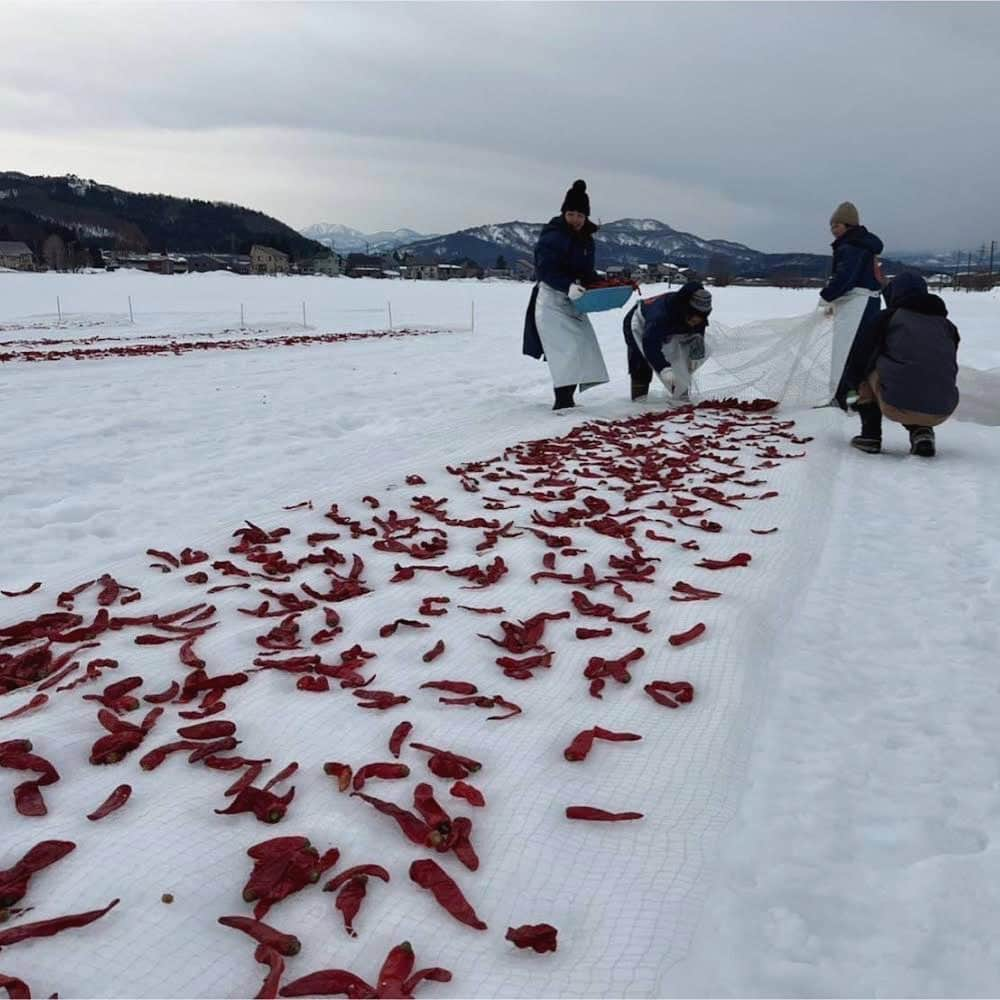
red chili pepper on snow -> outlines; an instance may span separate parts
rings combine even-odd
[[[64,930],[86,926],[102,917],[121,901],[116,898],[102,909],[73,914],[35,922],[20,924],[5,930],[0,930],[0,948],[26,940],[54,935]]]
[[[17,591],[0,590],[0,594],[6,597],[24,596],[32,593],[39,589],[43,584],[39,581],[33,583],[23,590]]]
[[[376,864],[361,864],[345,870],[332,879],[323,887],[323,891],[334,892],[341,888],[344,884],[353,878],[364,877],[373,877],[378,878],[387,883],[390,881],[390,875],[386,869]]]
[[[414,861],[410,866],[409,873],[411,880],[421,887],[430,891],[438,903],[452,916],[458,921],[478,930],[486,930],[487,926],[477,915],[454,880],[434,860],[426,859]]]
[[[409,776],[410,770],[406,764],[391,763],[373,763],[364,765],[355,772],[353,780],[353,786],[356,791],[361,789],[369,778],[376,778],[384,780],[396,780],[405,778]]]
[[[576,820],[605,821],[611,822],[643,819],[643,813],[633,812],[613,813],[595,807],[585,806],[571,806],[566,808],[565,814],[567,818]]]
[[[5,721],[19,717],[29,713],[45,705],[48,701],[48,695],[42,693],[34,695],[27,703],[16,709],[0,717],[0,721]]]
[[[576,638],[580,640],[585,640],[603,637],[607,637],[613,634],[613,629],[609,627],[602,629],[597,629],[578,627],[575,632]]]
[[[413,727],[412,723],[405,721],[397,725],[394,729],[390,737],[389,746],[390,751],[395,758],[399,758],[403,742],[407,738]]]
[[[217,919],[220,924],[242,931],[260,944],[273,949],[283,956],[290,957],[298,954],[301,949],[301,943],[296,936],[278,931],[276,928],[257,920],[243,916],[222,916]]]
[[[426,663],[430,663],[439,657],[445,650],[445,644],[443,640],[438,640],[432,648],[423,654],[422,660]]]
[[[738,553],[727,560],[716,560],[706,558],[695,564],[697,567],[713,570],[718,570],[735,567],[745,567],[750,563],[752,558],[750,554],[746,553]]]
[[[654,681],[644,687],[644,691],[659,704],[672,708],[678,708],[680,703],[689,703],[693,700],[694,694],[693,686],[688,682],[676,682]]]
[[[117,787],[95,811],[87,815],[87,819],[91,821],[97,821],[104,818],[111,813],[122,807],[128,800],[131,795],[132,790],[130,785],[126,784],[122,784]]]
[[[337,779],[340,792],[346,791],[351,786],[352,778],[352,769],[349,765],[338,762],[326,762],[324,765],[324,773]]]
[[[487,803],[481,791],[463,781],[459,780],[454,783],[450,790],[450,794],[455,797],[465,799],[471,805],[477,807],[483,807]]]
[[[472,695],[477,693],[478,689],[473,683],[461,681],[442,680],[440,681],[432,681],[426,682],[420,685],[420,689],[431,689],[440,690],[459,695]]]
[[[216,720],[214,721],[180,727],[177,731],[182,738],[193,740],[212,740],[233,735],[236,730],[236,726],[233,722],[226,720]]]
[[[687,644],[702,635],[706,631],[706,627],[703,623],[699,623],[684,632],[671,635],[668,640],[671,645],[677,647]]]
[[[170,686],[162,692],[143,696],[143,700],[148,703],[155,704],[161,704],[166,703],[174,699],[180,693],[181,687],[177,680],[171,682]]]
[[[504,938],[510,941],[517,947],[523,949],[531,948],[538,953],[553,952],[557,951],[557,929],[551,925],[546,924],[524,925],[516,928],[509,927]]]
[[[362,792],[351,792],[352,796],[360,797],[371,805],[378,811],[393,818],[397,823],[404,834],[411,842],[423,846],[431,832],[428,826],[418,817],[393,803],[381,800]]]
[[[20,901],[26,893],[31,879],[34,874],[57,862],[75,849],[76,845],[70,841],[46,840],[40,842],[27,851],[25,855],[9,869],[0,871],[0,910],[5,910]]]

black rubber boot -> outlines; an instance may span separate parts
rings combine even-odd
[[[574,394],[577,387],[575,384],[565,386],[555,387],[554,392],[555,398],[553,410],[558,410],[566,408],[570,408],[575,407]]]
[[[882,412],[876,401],[857,405],[856,409],[861,418],[861,433],[853,438],[850,442],[852,446],[861,451],[872,454],[879,454],[881,447]]]
[[[634,376],[631,379],[631,399],[634,401],[645,398],[649,394],[650,382],[648,381],[644,382]]]
[[[910,453],[923,457],[934,457],[936,450],[934,429],[930,427],[914,425],[906,425],[910,438]]]

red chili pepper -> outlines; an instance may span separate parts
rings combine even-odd
[[[170,686],[162,692],[143,696],[143,700],[148,703],[155,704],[161,704],[169,702],[175,698],[180,693],[181,687],[177,680],[171,682]]]
[[[450,794],[455,797],[464,799],[469,802],[471,806],[480,807],[485,806],[486,801],[481,791],[463,781],[459,780],[454,783],[450,790]]]
[[[466,771],[473,772],[480,770],[482,766],[480,762],[448,750],[445,750],[421,743],[411,742],[410,747],[424,752],[437,757],[447,758],[460,764]],[[464,778],[466,774],[453,776]]]
[[[303,675],[296,680],[296,688],[300,690],[316,693],[321,693],[329,691],[330,687],[329,680],[324,676]]]
[[[738,553],[727,560],[716,560],[706,558],[695,564],[697,567],[713,570],[718,570],[735,567],[745,567],[750,563],[752,558],[750,554],[746,553]]]
[[[352,796],[360,797],[371,805],[378,811],[392,818],[396,821],[404,835],[413,843],[423,846],[431,832],[428,826],[418,817],[393,803],[381,800],[362,792],[351,792]]]
[[[39,589],[43,584],[39,581],[33,583],[24,589],[19,591],[14,591],[0,590],[0,594],[6,597],[12,597],[28,595]]]
[[[682,581],[679,581],[673,585],[673,591],[684,596],[678,597],[672,595],[670,599],[678,602],[702,600],[707,600],[717,598],[721,596],[721,592],[707,590],[693,586]]]
[[[706,626],[702,623],[698,623],[691,628],[684,632],[676,634],[670,636],[668,640],[671,645],[677,647],[687,644],[702,635],[706,630]]]
[[[51,936],[68,929],[86,926],[102,917],[121,901],[116,898],[102,909],[73,914],[35,922],[20,924],[5,930],[0,930],[0,948],[29,939]]]
[[[478,614],[492,614],[496,615],[501,614],[506,614],[505,608],[500,607],[481,608],[461,605],[457,608]]]
[[[291,934],[284,933],[269,925],[257,920],[243,916],[222,916],[217,919],[220,924],[242,931],[260,944],[273,949],[280,955],[290,957],[298,954],[301,949],[301,944],[298,938]]]
[[[478,871],[479,859],[471,842],[472,823],[470,819],[463,816],[455,817],[452,827],[452,834],[449,839],[451,848],[460,862],[471,871]]]
[[[203,762],[209,768],[222,771],[230,771],[251,765],[259,765],[262,767],[271,761],[271,759],[259,759],[253,760],[238,756],[224,757],[213,754],[206,757]]]
[[[42,693],[34,696],[25,705],[0,717],[0,721],[4,721],[20,717],[41,707],[48,702],[48,695]]]
[[[547,924],[539,924],[535,925],[523,925],[517,928],[509,927],[504,939],[511,941],[517,948],[524,949],[530,948],[538,953],[553,952],[557,951],[557,928]]]
[[[343,995],[350,998],[372,998],[376,996],[375,991],[363,980],[352,973],[342,970],[321,970],[299,978],[283,986],[280,991],[281,997],[299,997],[336,996]]]
[[[443,640],[438,640],[432,648],[423,654],[422,660],[426,663],[430,663],[439,657],[445,650],[445,644]]]
[[[244,812],[253,812],[256,818],[262,822],[271,823],[278,822],[285,814],[288,805],[294,796],[295,788],[293,787],[284,795],[279,797],[268,791],[250,785],[241,789],[229,806],[223,810],[214,810],[217,814],[226,815]]]
[[[365,897],[367,888],[367,877],[355,877],[346,882],[340,890],[335,901],[335,906],[342,914],[345,929],[352,938],[358,936],[353,926],[353,922],[359,912],[362,903]]]
[[[284,959],[279,952],[265,945],[258,945],[254,954],[255,960],[268,966],[268,972],[263,981],[260,989],[256,995],[255,1000],[275,1000],[279,996],[280,982],[285,970],[285,964]]]
[[[369,778],[378,778],[384,780],[396,780],[405,778],[409,776],[410,770],[407,765],[395,763],[372,763],[363,766],[356,771],[353,780],[353,786],[355,790],[360,790]]]
[[[345,791],[351,786],[352,778],[352,768],[347,764],[336,762],[326,762],[323,767],[326,774],[336,778],[341,792]]]
[[[9,1000],[31,1000],[31,993],[29,987],[23,980],[0,973],[0,988],[4,988],[7,993]],[[7,596],[16,596],[8,594]]]
[[[351,879],[359,877],[376,877],[387,883],[391,880],[388,871],[381,866],[374,864],[364,864],[352,867],[340,873],[323,886],[323,891],[335,892]]]
[[[421,689],[429,689],[440,690],[459,695],[472,695],[477,693],[478,689],[473,683],[461,681],[442,680],[440,681],[432,681],[426,682],[420,685]]]
[[[91,821],[98,821],[120,808],[127,802],[131,795],[132,790],[130,785],[126,784],[122,784],[117,787],[95,811],[87,815],[87,819]]]
[[[240,794],[243,790],[252,786],[254,782],[258,779],[263,770],[264,765],[261,763],[251,763],[247,768],[243,775],[224,792],[224,796],[229,797]]]
[[[285,780],[297,771],[299,764],[296,762],[291,762],[269,780],[266,783],[263,787],[263,791],[269,791],[277,784]]]
[[[568,819],[598,821],[616,821],[635,820],[643,818],[643,813],[633,812],[613,813],[598,808],[587,806],[572,806],[566,808],[565,813]]]
[[[502,721],[513,717],[522,713],[521,708],[514,703],[508,701],[498,695],[493,697],[494,706],[508,710],[507,714],[488,716],[486,721]]]
[[[409,942],[404,942],[391,949],[384,961],[379,973],[376,992],[379,997],[408,996],[412,994],[412,989],[407,985],[416,960],[412,947]]]
[[[57,862],[75,849],[76,845],[70,841],[46,840],[40,842],[33,847],[17,862],[10,868],[0,872],[0,910],[5,910],[19,902],[26,894],[32,875]]]
[[[613,629],[609,627],[602,629],[594,629],[580,627],[576,629],[575,634],[577,639],[584,640],[609,636],[613,634]]]
[[[216,720],[214,721],[181,727],[176,731],[183,739],[198,740],[212,740],[233,735],[236,730],[236,726],[233,722],[226,720]]]
[[[232,737],[225,737],[217,740],[197,743],[196,747],[190,754],[187,760],[191,763],[197,763],[215,754],[235,749],[242,742]]]
[[[452,826],[451,818],[435,799],[432,786],[427,783],[419,783],[414,790],[413,796],[414,806],[421,816],[431,831],[426,840],[427,846],[433,846],[440,850],[448,850]]]
[[[434,860],[426,859],[412,862],[409,871],[409,876],[419,887],[429,890],[440,905],[459,922],[478,930],[486,930],[487,926],[477,915],[454,880]]]
[[[403,743],[413,728],[412,722],[404,721],[397,725],[394,729],[390,737],[389,746],[390,751],[395,758],[399,758]]]

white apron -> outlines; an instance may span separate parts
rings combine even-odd
[[[880,297],[881,291],[855,287],[831,303],[834,307],[830,380],[830,390],[831,398],[837,390],[844,367],[863,315],[870,299]]]
[[[535,322],[554,387],[578,384],[581,391],[610,380],[594,329],[587,315],[578,313],[567,295],[540,281],[535,307]]]

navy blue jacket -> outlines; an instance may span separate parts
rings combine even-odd
[[[832,302],[852,289],[858,287],[874,291],[879,290],[880,285],[875,275],[874,259],[883,249],[883,242],[863,226],[851,227],[832,243],[833,252],[832,273],[826,285],[819,294],[825,301]]]
[[[685,284],[677,291],[642,300],[639,305],[645,324],[642,342],[643,353],[650,366],[659,374],[668,364],[663,352],[664,344],[673,336],[699,334],[703,336],[708,325],[708,316],[700,326],[692,327],[687,324],[690,298],[697,290],[704,287],[701,283],[693,281]]]
[[[593,235],[599,228],[588,219],[580,231],[573,230],[566,222],[564,216],[560,215],[551,219],[541,232],[535,250],[535,267],[537,279],[557,290],[566,293],[573,282],[578,281],[585,285],[596,280],[595,263],[595,251]]]
[[[941,298],[928,292],[925,280],[917,275],[906,273],[898,276],[885,289],[886,308],[867,331],[863,351],[864,364],[850,374],[852,382],[858,386],[874,369],[879,372],[882,396],[887,402],[901,409],[937,415],[949,415],[958,404],[957,373],[957,350],[960,338],[957,328],[947,317],[947,307]]]

